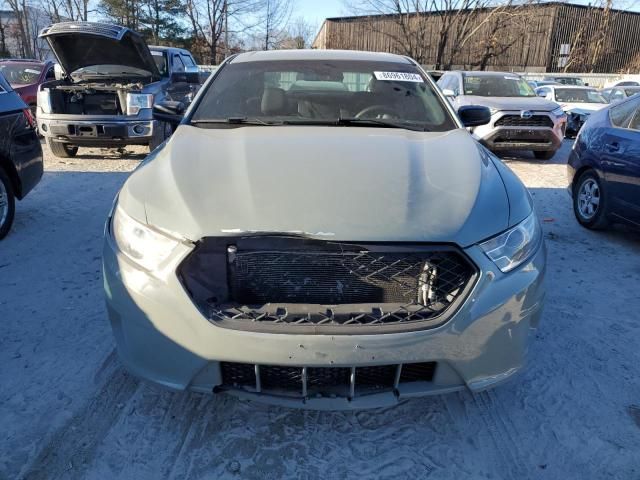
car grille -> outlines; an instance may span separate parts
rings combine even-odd
[[[429,362],[359,367],[313,367],[262,365],[228,362],[220,362],[222,384],[215,390],[243,390],[248,392],[299,398],[324,397],[333,397],[352,398],[372,394],[397,390],[399,386],[417,382],[432,382],[436,367],[436,362]]]
[[[231,328],[268,329],[282,329],[286,327],[313,327],[313,333],[321,333],[332,327],[338,333],[349,333],[340,329],[348,327],[405,325],[439,318],[462,301],[474,283],[476,269],[460,251],[448,246],[364,245],[316,241],[287,237],[253,239],[235,239],[206,241],[185,260],[180,270],[181,279],[197,305],[212,321]]]
[[[518,115],[506,115],[495,121],[495,126],[518,127],[547,127],[552,128],[554,124],[550,117],[546,115],[534,115],[529,118],[523,118]]]

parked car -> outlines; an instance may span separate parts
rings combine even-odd
[[[38,124],[53,154],[62,158],[76,155],[79,147],[114,147],[126,145],[148,145],[152,151],[172,133],[169,125],[152,120],[152,104],[168,99],[187,103],[200,83],[200,75],[192,55],[186,50],[164,47],[148,47],[141,36],[128,28],[89,22],[64,22],[43,29],[39,36],[47,40],[63,71],[63,78],[42,84],[38,99]]]
[[[568,161],[568,177],[573,198],[574,212],[579,224],[591,229],[602,229],[615,222],[626,223],[640,227],[640,94],[594,113],[583,127]]]
[[[531,81],[527,81],[527,82],[534,90],[539,87],[543,86],[552,85],[562,85],[558,82],[552,81],[539,81],[529,80]]]
[[[490,121],[486,107],[462,106],[456,114],[424,69],[407,57],[381,53],[319,50],[251,52],[230,57],[207,82],[183,119],[183,105],[165,101],[154,108],[161,121],[181,122],[170,139],[147,158],[123,185],[107,222],[103,261],[107,305],[119,356],[130,370],[145,379],[180,390],[225,392],[274,403],[309,408],[358,408],[392,404],[406,397],[468,389],[476,391],[500,384],[522,368],[531,328],[537,327],[544,298],[545,246],[530,194],[514,174],[464,129]]]
[[[560,106],[553,102],[538,97],[522,77],[509,73],[468,71],[453,71],[447,73],[438,81],[438,85],[456,108],[470,104],[487,106],[491,109],[492,117],[490,123],[473,129],[473,133],[486,147],[495,152],[510,150],[531,150],[537,159],[550,159],[561,146],[566,124],[566,116]]]
[[[560,104],[567,116],[566,136],[575,137],[592,112],[599,110],[607,106],[608,102],[596,89],[590,87],[568,86],[559,85],[561,86],[546,86],[537,88],[535,93],[546,99]]]
[[[555,82],[563,85],[582,86],[588,86],[588,84],[584,82],[581,78],[577,77],[565,76],[546,76],[543,81]]]
[[[39,182],[43,173],[43,162],[41,145],[35,129],[35,122],[27,105],[0,73],[0,240],[4,238],[10,231],[15,215],[15,199],[22,200]]]
[[[608,88],[600,90],[601,95],[605,98],[608,102],[613,103],[621,101],[640,92],[640,87],[636,87],[632,86],[626,87],[616,87]]]
[[[34,119],[36,114],[37,96],[39,85],[46,81],[54,79],[54,63],[51,61],[45,61],[21,59],[2,59],[0,62],[0,72],[11,85],[15,93],[17,93],[30,108],[34,117]]]
[[[612,84],[609,85],[608,88],[620,87],[633,86],[640,86],[640,82],[631,80],[624,80],[620,81],[617,81]]]

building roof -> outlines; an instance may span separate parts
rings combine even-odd
[[[410,59],[404,56],[388,53],[346,50],[324,50],[298,49],[296,50],[285,50],[257,51],[242,53],[233,58],[232,63],[236,63],[256,61],[300,60],[336,60],[369,61],[381,61],[401,63],[413,63]]]

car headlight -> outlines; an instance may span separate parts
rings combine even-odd
[[[153,94],[138,94],[128,93],[126,97],[126,103],[127,115],[137,115],[141,109],[147,108],[151,108],[153,104]]]
[[[505,273],[510,271],[522,264],[537,250],[542,238],[542,230],[534,211],[527,218],[517,225],[507,231],[480,244],[485,253],[496,265],[501,271]]]
[[[42,109],[43,113],[49,114],[52,110],[51,105],[51,101],[49,91],[48,89],[44,89],[37,92],[37,105]]]
[[[113,215],[111,228],[113,237],[117,246],[124,255],[147,270],[152,271],[159,269],[181,242],[155,230],[135,220],[125,213],[121,207],[117,206]]]
[[[557,107],[556,109],[552,110],[552,114],[557,117],[562,117],[565,113],[562,107]]]

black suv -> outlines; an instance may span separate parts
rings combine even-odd
[[[0,239],[4,238],[8,233],[12,225],[15,213],[15,198],[21,200],[26,194],[32,190],[42,177],[43,169],[42,149],[36,131],[35,122],[27,105],[11,87],[4,77],[0,73]]]
[[[39,36],[47,40],[61,67],[57,80],[43,84],[38,94],[37,120],[40,131],[53,153],[60,157],[74,156],[80,146],[95,147],[114,147],[128,145],[149,145],[151,151],[171,134],[171,125],[153,119],[152,108],[155,103],[167,100],[188,103],[201,83],[201,75],[191,54],[186,50],[168,47],[149,47],[139,34],[125,27],[89,22],[65,22],[52,25],[42,30]]]

